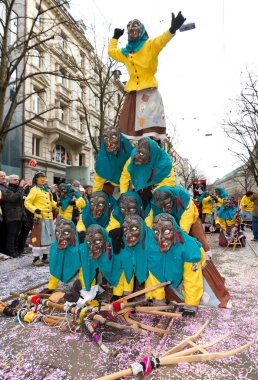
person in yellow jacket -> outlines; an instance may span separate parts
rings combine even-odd
[[[49,188],[45,186],[46,176],[44,172],[37,172],[33,178],[33,184],[34,184],[24,202],[24,205],[27,210],[34,214],[34,220],[31,238],[32,250],[34,258],[33,261],[33,265],[37,266],[41,266],[49,263],[49,249],[55,238],[54,234],[53,215],[52,210],[58,207],[55,202]]]
[[[82,209],[85,207],[86,203],[83,197],[82,196],[77,190],[73,189],[71,185],[63,183],[61,183],[58,188],[60,193],[58,205],[58,212],[61,217],[68,220],[72,220],[75,224],[76,225],[78,221],[74,215],[74,210],[76,209],[78,214],[80,215]],[[78,218],[79,220],[79,215]]]
[[[135,19],[131,21],[127,24],[128,42],[125,48],[118,49],[118,40],[124,33],[124,29],[115,28],[113,37],[110,41],[108,49],[109,56],[115,60],[124,64],[130,77],[125,87],[127,93],[119,121],[119,129],[127,138],[138,139],[144,136],[151,136],[157,139],[165,138],[166,128],[162,98],[157,88],[158,84],[155,76],[158,66],[158,56],[161,51],[174,36],[176,32],[183,24],[185,20],[180,11],[177,16],[172,13],[171,27],[160,36],[150,40],[144,26],[139,20]]]
[[[241,230],[244,231],[244,227],[245,225],[252,226],[253,213],[253,209],[254,203],[250,198],[253,194],[253,191],[247,191],[243,197],[242,198],[240,203],[240,207],[241,225]]]
[[[134,148],[131,153],[131,157],[127,161],[122,172],[120,179],[120,192],[122,194],[129,190],[130,185],[134,190],[138,192],[142,198],[145,207],[150,202],[151,196],[150,191],[161,186],[175,186],[176,182],[174,172],[173,164],[171,159],[167,152],[159,146],[157,142],[148,137],[145,137],[139,140],[137,148]]]

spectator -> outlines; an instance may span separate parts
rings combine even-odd
[[[252,241],[258,241],[258,187],[256,190],[250,198],[251,201],[254,202],[253,209],[253,233],[254,239],[253,237]]]
[[[6,185],[6,174],[4,171],[0,171],[0,237],[1,235],[0,244],[0,253],[5,253],[6,237],[6,224],[4,216],[4,214],[2,206],[3,199],[2,196],[3,191],[6,190],[7,186]]]
[[[24,207],[21,229],[18,239],[18,253],[21,254],[27,253],[23,250],[25,249],[27,239],[31,230],[32,230],[33,224],[33,214],[30,212]],[[32,187],[32,183],[31,179],[26,179],[25,182],[23,189],[23,200],[25,200],[30,191]]]
[[[6,253],[11,257],[15,258],[19,256],[18,249],[18,237],[20,233],[21,229],[23,215],[24,211],[23,198],[23,187],[26,181],[21,180],[19,184],[19,175],[9,175],[9,183],[7,189],[3,191],[3,207],[7,229],[6,246]]]
[[[241,225],[241,230],[244,231],[244,226],[246,225],[251,226],[252,224],[253,212],[253,208],[254,204],[250,199],[250,198],[253,194],[253,191],[247,191],[245,195],[242,198],[240,203],[240,207]]]
[[[85,187],[84,185],[85,193],[85,197],[88,201],[93,191],[93,186],[91,185],[86,185]]]

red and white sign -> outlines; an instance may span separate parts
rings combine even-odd
[[[33,159],[32,158],[29,162],[29,167],[36,167],[37,163],[37,161]]]

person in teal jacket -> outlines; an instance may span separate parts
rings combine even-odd
[[[49,282],[47,288],[47,292],[55,290],[57,288],[59,281],[60,281],[66,284],[78,273],[81,265],[80,261],[78,236],[77,236],[75,224],[70,220],[58,218],[55,230],[55,239],[54,243],[50,246],[50,264],[49,262],[50,270],[50,275]]]
[[[85,287],[88,292],[97,274],[98,270],[103,274],[108,282],[112,286],[116,286],[118,283],[122,272],[118,256],[113,254],[112,245],[112,241],[109,237],[107,231],[102,227],[96,224],[92,224],[87,228],[85,242],[79,246],[81,265],[81,269],[82,277],[84,282],[83,287]]]

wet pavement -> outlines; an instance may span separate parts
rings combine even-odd
[[[214,352],[230,350],[249,342],[257,340],[257,300],[258,278],[258,242],[252,242],[252,232],[246,231],[248,246],[234,250],[218,247],[218,234],[207,235],[213,250],[213,260],[222,275],[226,280],[226,285],[231,295],[233,307],[228,309],[200,307],[196,319],[175,319],[161,318],[156,316],[138,315],[139,320],[147,324],[169,329],[171,333],[167,335],[161,335],[150,332],[143,335],[138,332],[130,333],[123,333],[108,329],[104,332],[107,339],[105,343],[114,355],[107,355],[96,346],[85,333],[64,332],[58,327],[48,326],[41,322],[22,325],[11,318],[0,317],[0,380],[10,380],[92,380],[104,375],[128,368],[132,362],[139,361],[147,355],[155,357],[159,356],[196,331],[208,320],[208,325],[201,335],[197,342],[201,343],[216,339],[227,332],[232,333],[226,339],[207,351]],[[257,342],[247,350],[235,356],[218,361],[184,363],[158,368],[149,375],[148,379],[152,380],[177,379],[230,379],[257,379]],[[37,268],[32,266],[32,254],[27,254],[20,258],[0,261],[0,299],[8,298],[10,291],[19,292],[48,280],[49,271],[47,266]]]

